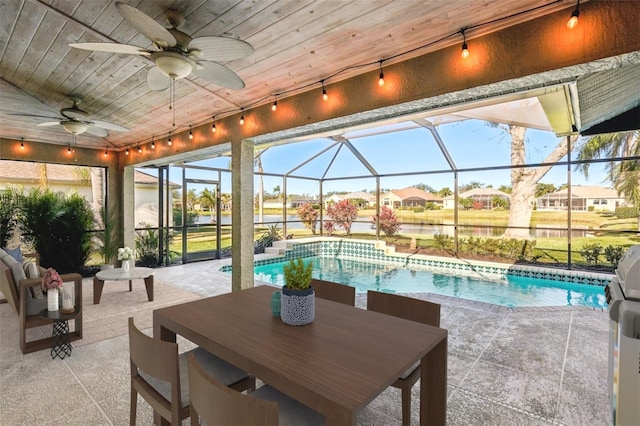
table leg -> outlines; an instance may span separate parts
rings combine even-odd
[[[131,293],[132,289],[132,280],[129,280],[129,290]]]
[[[103,289],[104,284],[104,280],[99,279],[95,276],[93,279],[93,304],[99,304],[100,302],[101,296]]]
[[[154,300],[154,280],[153,275],[150,275],[150,276],[144,279],[146,290],[148,297],[149,302]]]
[[[61,359],[71,355],[72,348],[69,336],[69,328],[68,321],[64,320],[54,320],[53,323],[52,339],[51,358],[54,359],[58,357]]]
[[[420,425],[446,425],[446,419],[447,379],[447,337],[439,343],[428,353],[421,359],[420,408]]]

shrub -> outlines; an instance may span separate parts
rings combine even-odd
[[[616,246],[608,245],[604,250],[604,254],[605,258],[609,263],[613,265],[614,269],[617,266],[620,259],[624,253],[624,249],[620,246]]]
[[[318,215],[318,211],[314,208],[312,204],[308,202],[306,202],[298,208],[297,214],[300,219],[303,223],[306,228],[311,230],[313,236],[316,234],[316,227]]]
[[[638,208],[636,207],[617,207],[615,210],[615,214],[617,218],[622,219],[638,218]]]
[[[587,207],[588,211],[591,212],[595,211],[595,206],[591,205]]]
[[[416,207],[412,208],[412,210],[414,213],[422,213],[426,210],[425,209],[424,207]],[[432,208],[431,209],[432,211]]]
[[[387,236],[391,236],[400,230],[401,224],[398,218],[395,214],[389,207],[383,206],[380,211],[379,224],[380,230]],[[372,215],[371,220],[372,226],[375,227],[378,223],[378,215]]]
[[[449,235],[437,233],[433,235],[433,239],[434,245],[437,249],[442,250],[449,250],[452,248],[453,244],[453,240]]]
[[[589,265],[597,265],[599,257],[603,251],[603,247],[598,243],[591,244],[587,244],[583,246],[583,247],[579,252],[583,257]]]
[[[83,272],[85,263],[91,251],[91,232],[95,224],[94,214],[89,204],[85,198],[77,194],[67,197],[61,192],[56,193],[38,188],[34,188],[20,198],[18,217],[18,225],[24,242],[33,247],[40,257],[40,263],[45,267],[55,267],[59,273],[77,272]]]
[[[333,221],[325,221],[323,225],[323,228],[327,235],[331,236],[335,230],[335,226]]]
[[[150,225],[144,223],[141,225],[147,229],[136,231],[135,247],[136,249],[136,265],[141,266],[154,266],[158,265],[160,260],[159,251],[159,241],[160,241],[157,230],[150,227]]]
[[[346,232],[347,236],[351,236],[351,224],[357,219],[358,213],[356,206],[352,204],[349,200],[343,200],[327,206],[327,215],[332,219],[336,226],[342,227]]]

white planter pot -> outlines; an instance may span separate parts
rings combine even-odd
[[[280,315],[283,322],[290,325],[305,325],[313,322],[315,315],[315,294],[313,288],[305,290],[292,290],[283,286],[281,300],[281,308]]]

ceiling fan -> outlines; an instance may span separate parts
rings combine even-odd
[[[238,90],[245,87],[244,81],[234,72],[225,66],[215,61],[226,61],[243,58],[253,53],[253,47],[245,41],[219,36],[206,36],[194,38],[178,29],[184,24],[185,19],[180,12],[170,9],[164,13],[171,28],[166,29],[151,17],[134,7],[124,3],[116,2],[116,8],[123,18],[142,34],[151,40],[156,50],[148,50],[137,46],[117,43],[71,43],[69,47],[95,51],[148,56],[156,64],[147,72],[147,82],[150,89],[158,91],[168,88],[172,81],[186,77],[191,73],[210,82],[220,86]]]
[[[127,132],[131,131],[127,128],[116,124],[98,120],[90,119],[88,113],[78,108],[79,99],[73,99],[73,106],[69,108],[64,108],[59,111],[63,118],[52,121],[37,124],[38,127],[54,126],[59,125],[63,127],[66,131],[75,135],[79,135],[86,132],[95,136],[102,137],[108,136],[108,130]],[[47,119],[52,117],[43,117]]]

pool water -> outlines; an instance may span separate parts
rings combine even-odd
[[[378,264],[344,259],[311,257],[303,259],[307,262],[313,262],[313,278],[342,283],[355,287],[357,293],[364,293],[368,290],[373,290],[394,293],[431,293],[511,307],[536,306],[585,306],[606,309],[606,300],[603,286],[580,284],[516,276],[500,277],[476,274],[472,276],[455,275],[438,271],[419,268],[408,269],[400,266]],[[254,267],[255,279],[280,286],[284,284],[283,266],[289,262],[279,262]]]

